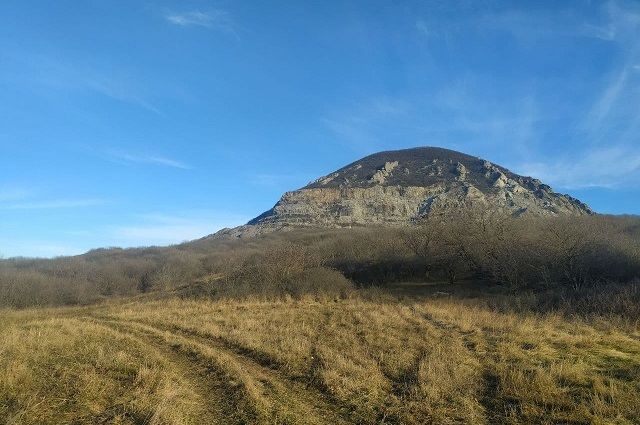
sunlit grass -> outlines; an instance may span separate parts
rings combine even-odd
[[[639,423],[640,415],[640,339],[637,329],[584,322],[555,315],[502,313],[452,300],[432,300],[417,302],[351,299],[334,301],[222,302],[175,300],[124,303],[76,310],[50,310],[47,317],[39,313],[4,313],[0,350],[0,416],[14,423],[110,422],[198,423],[211,395],[183,375],[184,364],[161,351],[162,346],[176,353],[182,360],[217,370],[216,375],[199,376],[203,380],[219,380],[233,406],[228,422],[303,423],[601,423]]]

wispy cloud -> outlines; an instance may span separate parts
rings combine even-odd
[[[432,34],[432,30],[431,30],[426,22],[422,19],[418,19],[416,22],[415,26],[417,31],[422,34],[426,36],[430,36]]]
[[[314,176],[310,174],[278,174],[260,173],[251,177],[250,181],[253,185],[272,188],[281,188],[284,190],[290,190],[297,186],[301,186],[312,180]]]
[[[231,227],[246,223],[248,218],[234,215],[215,213],[188,214],[177,215],[151,214],[138,217],[141,223],[114,227],[112,233],[113,240],[118,244],[126,246],[161,245],[174,244],[203,237],[225,227]]]
[[[334,109],[321,117],[321,121],[327,129],[331,131],[334,135],[357,151],[368,152],[381,148],[382,144],[380,139],[384,130],[389,130],[388,123],[393,120],[396,129],[402,129],[402,118],[408,114],[409,103],[405,100],[386,97],[375,97]]]
[[[80,208],[97,206],[107,204],[107,200],[99,198],[69,198],[43,199],[38,193],[39,191],[32,188],[27,188],[22,186],[10,185],[0,185],[0,210],[36,210],[55,209]]]
[[[50,258],[61,256],[77,255],[82,253],[86,250],[49,240],[36,240],[30,239],[20,240],[5,238],[0,238],[0,258],[9,258],[17,256],[27,257]]]
[[[171,14],[166,16],[166,19],[170,22],[177,25],[186,26],[194,25],[197,26],[211,27],[214,21],[214,17],[211,14],[198,11],[193,11],[180,14]]]
[[[430,109],[446,119],[427,121],[426,128],[430,133],[437,129],[451,135],[460,142],[473,144],[482,143],[485,147],[500,146],[502,151],[511,155],[524,154],[535,147],[540,125],[547,118],[540,111],[535,93],[537,88],[532,84],[528,87],[508,91],[506,95],[499,96],[482,88],[495,84],[479,77],[467,77],[440,89],[427,104],[419,109]]]
[[[512,6],[472,12],[464,18],[465,26],[458,17],[449,26],[422,17],[416,24],[417,31],[430,37],[443,36],[451,32],[467,35],[470,30],[512,37],[527,47],[555,41],[579,48],[585,46],[607,52],[609,58],[607,67],[591,80],[576,78],[574,90],[579,87],[586,96],[580,99],[563,99],[535,86],[550,86],[549,81],[531,82],[530,93],[511,93],[510,99],[500,98],[494,93],[474,93],[473,88],[488,85],[475,76],[469,84],[446,86],[437,97],[438,106],[426,102],[414,108],[439,117],[438,111],[446,111],[447,119],[438,124],[430,122],[425,125],[428,133],[435,134],[439,127],[442,136],[464,141],[475,139],[483,151],[492,152],[499,145],[501,149],[496,154],[516,171],[533,175],[560,187],[568,188],[591,187],[626,187],[640,184],[638,137],[640,133],[640,116],[637,112],[640,99],[640,5],[635,1],[611,0],[606,2],[592,2],[579,9],[540,8],[533,11]],[[553,139],[571,148],[571,155],[560,156]]]
[[[637,145],[640,128],[640,117],[637,112],[640,101],[640,92],[637,88],[640,83],[640,76],[637,71],[640,60],[640,7],[636,4],[619,1],[610,1],[606,7],[606,14],[608,22],[606,26],[611,34],[610,40],[615,48],[615,60],[611,60],[611,69],[595,86],[601,90],[594,90],[594,94],[592,104],[584,120],[578,127],[584,134],[586,148],[591,151],[597,151],[603,149],[622,149],[626,146]]]
[[[470,31],[477,31],[485,35],[490,32],[510,35],[523,42],[528,42],[548,38],[576,38],[591,39],[610,42],[628,38],[629,30],[640,21],[636,2],[622,0],[611,0],[600,2],[586,2],[579,7],[564,7],[559,3],[551,8],[540,7],[533,10],[527,7],[520,7],[514,2],[487,2],[467,7],[461,2],[450,3],[455,6],[439,5],[445,8],[450,7],[457,12],[455,18],[443,22],[440,15],[422,16],[416,20],[415,27],[418,33],[431,37],[442,37],[446,38]],[[576,13],[580,10],[594,12],[588,14]]]
[[[640,24],[640,10],[637,3],[623,0],[610,0],[606,2],[595,2],[590,5],[584,5],[587,9],[592,7],[593,14],[589,17],[576,12],[575,8],[547,10],[541,9],[535,12],[513,8],[483,15],[478,22],[480,27],[491,30],[508,32],[521,39],[528,39],[544,37],[567,37],[590,38],[605,41],[615,42],[626,41],[636,30],[637,25]]]
[[[93,199],[59,199],[49,200],[33,201],[14,203],[0,204],[0,210],[31,210],[54,209],[77,208],[92,207],[106,204],[108,202],[103,199]]]
[[[84,77],[84,80],[79,80],[86,88],[110,98],[118,101],[135,105],[161,116],[164,114],[154,105],[142,95],[138,93],[139,90],[134,89],[131,83],[128,83],[121,79],[116,79],[112,77],[108,77],[97,75]]]
[[[518,7],[516,2],[506,7],[501,7],[502,2],[488,3],[466,7],[461,2],[451,3],[453,9],[457,12],[454,19],[443,21],[440,15],[426,16],[419,17],[414,24],[418,33],[424,36],[443,38],[447,41],[450,37],[471,31],[477,31],[485,35],[492,32],[503,35],[509,35],[523,42],[527,42],[544,38],[554,38],[561,37],[594,39],[609,41],[616,39],[624,29],[622,7],[615,1],[596,3],[594,8],[601,8],[600,13],[595,13],[593,17],[587,18],[575,12],[575,8],[563,8],[559,3],[559,7],[530,9]]]
[[[600,125],[609,115],[618,102],[620,97],[624,90],[628,80],[629,70],[625,65],[605,87],[602,93],[593,106],[588,122],[591,127]]]
[[[632,2],[620,0],[611,0],[604,4],[606,22],[599,27],[602,33],[607,35],[602,39],[607,39],[613,41],[629,41],[637,35],[638,26],[640,25],[640,8],[637,2]]]
[[[524,163],[517,167],[515,171],[542,179],[542,180],[558,187],[570,189],[593,187],[613,188],[630,184],[640,184],[640,147],[616,147],[596,149],[571,157],[564,157],[556,160],[548,159],[544,162]]]
[[[478,21],[480,29],[504,32],[508,33],[522,40],[532,39],[544,37],[580,37],[610,40],[613,36],[610,29],[593,23],[585,22],[568,11],[564,12],[552,11],[541,11],[537,13],[514,9],[485,15]]]
[[[494,151],[498,148],[504,159],[510,155],[525,155],[536,148],[540,127],[546,118],[539,105],[534,84],[517,90],[501,91],[495,89],[495,82],[481,77],[466,77],[451,82],[446,86],[435,88],[428,95],[397,98],[380,97],[353,103],[325,114],[321,119],[325,127],[333,133],[334,137],[361,153],[370,153],[376,150],[404,148],[410,145],[437,145],[479,154],[484,150]]]
[[[154,104],[154,99],[159,91],[150,89],[145,81],[135,76],[134,72],[123,67],[116,69],[104,70],[85,62],[70,58],[54,57],[47,53],[40,54],[29,51],[23,51],[17,47],[3,52],[9,65],[3,77],[10,78],[15,84],[24,84],[32,90],[35,84],[39,93],[43,88],[56,92],[63,92],[67,95],[82,92],[96,94],[126,104],[138,107],[158,115],[163,115],[161,110]]]
[[[178,160],[159,155],[148,154],[140,155],[121,152],[110,152],[111,158],[117,162],[132,164],[132,163],[156,165],[188,170],[194,169],[190,165]]]
[[[235,23],[227,11],[217,9],[219,10],[210,10],[205,12],[197,10],[179,13],[169,13],[165,15],[165,19],[172,24],[184,27],[194,26],[217,30],[233,34],[233,35],[237,36]]]

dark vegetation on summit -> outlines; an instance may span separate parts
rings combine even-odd
[[[343,227],[377,224],[408,225],[432,215],[446,216],[473,208],[478,208],[515,216],[527,215],[540,216],[589,215],[594,213],[587,205],[570,196],[557,193],[548,185],[532,177],[521,176],[489,161],[447,149],[428,147],[375,153],[318,179],[304,187],[284,194],[274,207],[249,222],[247,226],[224,232],[220,236],[246,236],[280,229],[287,226],[310,226]]]
[[[401,171],[392,175],[381,184],[388,186],[429,186],[445,181],[456,181],[459,174],[456,169],[456,164],[461,164],[469,171],[471,182],[486,190],[491,187],[484,175],[486,171],[483,166],[485,160],[463,153],[443,148],[433,147],[419,147],[393,151],[384,151],[367,156],[340,169],[331,174],[334,178],[324,185],[320,178],[303,188],[338,187],[344,186],[353,187],[369,187],[377,183],[370,178],[387,163],[398,162]],[[440,175],[429,173],[430,168],[439,163],[450,164],[450,167],[444,167]],[[519,177],[505,168],[495,165],[497,169],[512,179]],[[527,178],[532,181],[536,179]]]

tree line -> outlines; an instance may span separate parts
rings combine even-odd
[[[0,261],[0,306],[21,308],[32,306],[83,305],[113,297],[152,293],[219,298],[266,297],[344,297],[360,288],[375,286],[383,289],[395,282],[446,282],[453,285],[464,281],[503,288],[505,293],[529,292],[563,294],[563,297],[629,291],[640,276],[640,218],[618,216],[562,217],[512,217],[486,211],[470,209],[459,213],[426,218],[408,227],[372,227],[333,229],[292,229],[248,239],[224,240],[209,238],[164,248],[119,249],[115,248],[94,250],[80,256],[51,259],[11,259]]]

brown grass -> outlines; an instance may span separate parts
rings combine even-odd
[[[10,424],[115,423],[122,424],[196,424],[209,417],[201,390],[190,381],[186,365],[175,362],[133,337],[64,312],[63,317],[33,318],[29,313],[11,314],[0,335],[0,422]]]
[[[201,301],[173,300],[121,303],[75,310],[3,312],[0,341],[0,417],[7,423],[199,423],[220,421],[224,423],[514,423],[640,423],[640,332],[637,327],[622,327],[606,322],[595,324],[551,314],[500,313],[456,300],[436,299],[403,302],[373,298],[326,301]]]

